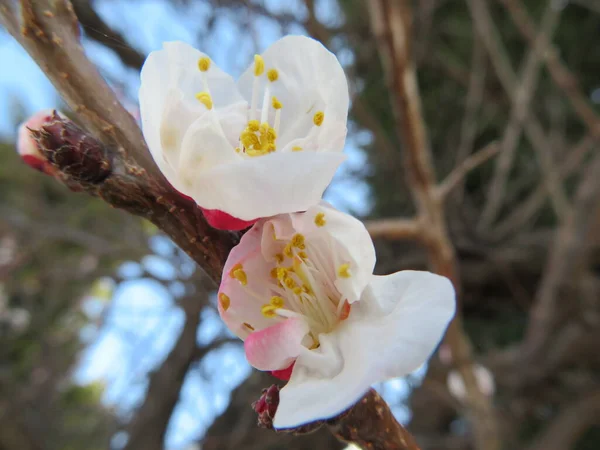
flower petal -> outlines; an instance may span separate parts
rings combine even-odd
[[[290,382],[280,391],[280,401],[274,422],[275,428],[288,428],[319,419],[333,417],[353,405],[374,383],[388,378],[402,376],[414,370],[425,362],[438,343],[454,313],[455,306],[454,289],[446,278],[427,272],[404,271],[383,277],[374,276],[359,302],[354,305],[350,317],[329,334],[320,336],[321,345],[319,349],[303,353],[297,358]],[[338,372],[331,375],[331,364],[327,363],[340,358],[344,361]],[[321,355],[323,363],[321,368],[313,360]]]
[[[284,146],[293,139],[306,136],[314,127],[313,118],[318,111],[324,112],[323,128],[329,122],[345,129],[348,114],[349,98],[347,82],[344,72],[335,55],[327,50],[319,41],[303,36],[287,36],[273,43],[262,55],[265,65],[265,70],[276,69],[279,75],[277,81],[269,82],[264,75],[259,78],[259,93],[264,92],[267,82],[272,95],[277,97],[283,105],[281,112],[281,125],[278,142],[278,146]],[[254,68],[250,67],[240,78],[238,82],[239,89],[247,100],[251,98],[254,81]],[[342,149],[329,149],[337,152]]]
[[[293,227],[300,233],[320,237],[324,241],[332,242],[332,246],[328,251],[332,258],[331,263],[335,271],[339,271],[345,264],[348,271],[342,271],[349,276],[344,277],[337,274],[335,283],[337,288],[351,304],[360,299],[364,289],[370,282],[376,260],[375,248],[368,232],[362,222],[351,216],[337,210],[323,201],[318,205],[312,206],[304,214],[292,215]],[[323,221],[319,222],[318,217]]]
[[[268,217],[278,214],[305,210],[319,201],[325,189],[330,182],[337,168],[346,157],[340,153],[310,153],[306,152],[282,153],[275,152],[265,156],[247,159],[232,163],[218,166],[205,171],[195,182],[193,192],[189,193],[201,207],[208,209],[218,209],[242,220],[250,220],[260,217]]]
[[[248,362],[254,367],[260,370],[267,370],[274,371],[288,368],[293,362],[305,347],[301,344],[303,339],[309,331],[309,327],[303,319],[299,318],[290,318],[267,328],[251,333],[244,342],[245,351]]]

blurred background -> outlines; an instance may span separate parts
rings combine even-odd
[[[550,256],[582,230],[571,224],[581,178],[600,145],[600,3],[596,0],[549,1],[541,0],[422,0],[414,3],[414,56],[438,180],[443,179],[477,151],[497,144],[501,154],[476,167],[458,181],[443,203],[460,263],[463,319],[473,345],[482,389],[492,398],[504,448],[535,450],[591,450],[600,448],[600,198],[581,211],[592,225],[563,263],[569,279]],[[275,378],[250,370],[239,342],[226,332],[216,312],[213,282],[151,224],[82,194],[76,194],[24,165],[14,151],[16,125],[41,108],[66,108],[35,63],[4,30],[0,30],[0,275],[0,450],[157,450],[344,449],[327,431],[296,438],[259,429],[250,405]],[[219,66],[236,77],[273,41],[286,34],[312,35],[336,54],[348,74],[352,100],[346,162],[327,193],[328,201],[376,226],[380,219],[410,217],[415,211],[402,169],[402,151],[365,1],[353,0],[88,0],[73,0],[88,54],[133,115],[137,115],[138,74],[146,55],[168,40],[183,40],[208,53]],[[377,386],[399,419],[411,429],[424,450],[473,448],[472,431],[466,418],[463,389],[451,369],[445,347],[412,376]],[[421,246],[372,225],[378,256],[377,273],[427,268],[427,255]],[[527,336],[540,314],[551,317],[540,329],[549,345],[532,359],[523,358]],[[555,289],[559,301],[544,309],[548,289]]]

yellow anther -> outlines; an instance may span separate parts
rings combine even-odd
[[[282,104],[274,95],[272,98],[272,105],[274,109],[278,110],[282,108]]]
[[[315,114],[313,118],[313,123],[317,126],[321,126],[324,120],[324,112],[320,111],[316,113]]]
[[[253,331],[256,329],[253,326],[248,323],[244,322],[243,325],[244,326],[251,331]]]
[[[278,254],[275,254],[275,258],[278,264],[279,262],[279,264],[283,263],[284,259],[284,255],[280,253],[276,253]]]
[[[279,75],[277,70],[275,69],[269,69],[267,73],[268,80],[271,82],[275,82],[278,79]]]
[[[254,74],[255,76],[259,76],[263,74],[264,72],[264,59],[259,55],[255,55],[254,58]]]
[[[206,72],[209,70],[211,63],[211,62],[210,58],[206,57],[200,57],[198,61],[198,67],[201,72]]]
[[[303,150],[302,147],[298,146],[293,146],[292,149],[293,152],[301,151]]]
[[[236,147],[235,150],[236,153],[240,153],[241,151],[240,147]]]
[[[276,270],[277,277],[280,281],[287,277],[288,271],[286,268],[282,267],[278,267]]]
[[[322,227],[325,226],[326,222],[325,217],[325,213],[321,212],[319,212],[315,217],[314,222],[318,227]]]
[[[294,294],[299,295],[301,295],[303,292],[302,288],[298,286],[292,289],[294,293]]]
[[[229,273],[231,277],[238,280],[242,285],[246,285],[247,283],[247,276],[243,268],[242,264],[238,263],[231,269]]]
[[[247,127],[249,130],[250,131],[255,132],[259,131],[260,124],[258,120],[250,120],[247,125]]]
[[[309,350],[311,350],[316,349],[320,347],[320,343],[317,341],[313,341],[313,343],[310,347]]]
[[[282,308],[284,305],[284,300],[282,297],[278,296],[272,296],[270,300],[270,303],[273,307],[278,308]]]
[[[288,289],[292,290],[297,287],[297,284],[294,279],[288,276],[289,277],[284,278],[283,282]]]
[[[211,97],[209,93],[207,92],[200,92],[195,95],[196,99],[200,102],[210,111],[213,107],[213,102]]]
[[[306,253],[307,252],[301,251],[296,254],[302,259],[307,259],[308,257]]]
[[[270,274],[272,278],[276,279],[277,277],[277,267],[273,267],[275,268],[271,269]]]
[[[291,242],[285,246],[283,250],[283,254],[288,257],[291,258],[293,257],[292,245]]]
[[[230,298],[224,293],[219,293],[218,298],[221,306],[224,311],[226,311],[229,309],[230,305]]]
[[[339,277],[346,278],[350,278],[351,276],[350,271],[349,273],[350,264],[346,263],[345,263],[341,265],[340,265],[337,272]]]
[[[261,312],[264,317],[269,318],[273,318],[277,316],[276,312],[275,311],[277,308],[272,305],[268,304],[266,304],[261,307]]]
[[[303,284],[302,287],[302,291],[308,294],[312,294],[313,291],[312,290],[310,286],[306,284]]]
[[[293,246],[299,249],[303,250],[306,248],[304,235],[297,233],[292,238],[290,242]]]

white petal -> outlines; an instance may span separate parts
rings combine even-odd
[[[202,177],[204,171],[218,165],[239,161],[241,157],[237,154],[224,134],[216,117],[212,112],[208,112],[191,125],[188,129],[181,144],[177,173],[183,187],[182,193],[194,197],[195,185]]]
[[[330,121],[342,124],[341,129],[345,128],[348,113],[349,99],[347,81],[342,68],[334,54],[328,51],[319,41],[303,36],[286,36],[276,42],[263,53],[266,71],[275,68],[279,73],[279,78],[271,84],[264,75],[260,77],[259,89],[261,96],[268,82],[272,97],[276,96],[282,103],[280,137],[278,145],[284,146],[295,138],[305,137],[314,126],[313,117],[316,112],[321,111],[326,115],[323,127]],[[238,82],[239,89],[248,101],[251,97],[254,80],[253,67],[250,67],[242,76]]]
[[[305,210],[319,201],[325,189],[330,182],[337,168],[346,157],[340,153],[320,153],[306,152],[280,153],[276,152],[265,156],[245,159],[235,163],[221,165],[206,171],[198,179],[191,195],[201,207],[208,209],[218,209],[242,220],[250,220],[259,217],[268,217],[279,214]]]
[[[304,213],[292,216],[293,226],[299,233],[318,236],[322,237],[325,242],[330,241],[332,245],[328,252],[332,258],[331,264],[333,265],[337,278],[335,283],[337,287],[350,304],[360,299],[364,289],[370,283],[376,260],[375,248],[368,232],[362,222],[351,216],[337,210],[325,202],[321,202],[321,204],[313,206]],[[340,277],[337,273],[341,266],[349,264],[348,270],[350,278]],[[320,213],[325,222],[325,226],[317,226],[315,220]]]
[[[218,295],[223,294],[228,295],[230,302],[229,307],[225,309],[220,302],[218,306],[221,317],[229,329],[237,336],[244,340],[253,330],[261,330],[277,323],[275,319],[268,319],[261,314],[261,306],[269,301],[271,293],[266,281],[269,280],[272,265],[267,264],[262,256],[260,247],[262,227],[254,225],[242,238],[239,244],[232,249],[225,264]],[[247,285],[243,286],[238,280],[231,277],[230,272],[237,263],[241,264],[247,276]]]
[[[425,362],[438,343],[454,313],[455,303],[453,287],[447,279],[427,272],[403,271],[384,277],[373,276],[373,281],[367,288],[360,302],[353,305],[349,318],[343,322],[331,333],[320,337],[321,344],[328,343],[329,358],[323,357],[323,371],[312,360],[318,355],[310,355],[310,359],[303,354],[298,357],[290,382],[280,391],[280,401],[274,421],[275,428],[288,428],[319,419],[332,417],[344,411],[359,399],[373,383],[409,373]],[[340,371],[332,376],[329,361],[336,361],[340,356],[343,362]],[[320,352],[320,348],[312,352]]]
[[[168,56],[169,82],[178,87],[191,102],[196,102],[195,94],[204,90],[202,75],[198,68],[198,59],[209,56],[197,50],[184,42],[176,41],[163,43],[163,47]],[[212,60],[209,70],[204,73],[206,78],[215,109],[245,101],[237,89],[236,84],[232,77],[220,69]]]

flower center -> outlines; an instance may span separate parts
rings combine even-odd
[[[319,334],[331,332],[340,322],[348,318],[352,307],[335,286],[336,277],[347,278],[351,277],[350,264],[342,264],[336,269],[326,254],[328,247],[321,242],[311,242],[301,234],[295,234],[288,242],[273,237],[283,247],[282,252],[275,255],[275,264],[271,271],[269,286],[272,296],[267,299],[261,298],[253,292],[249,292],[250,295],[265,302],[260,308],[262,315],[267,318],[278,319],[301,317],[310,326],[309,339],[304,344],[311,349],[319,347]],[[235,265],[230,272],[230,276],[237,279],[248,292],[246,273],[241,265]],[[316,220],[324,220],[320,217]]]

